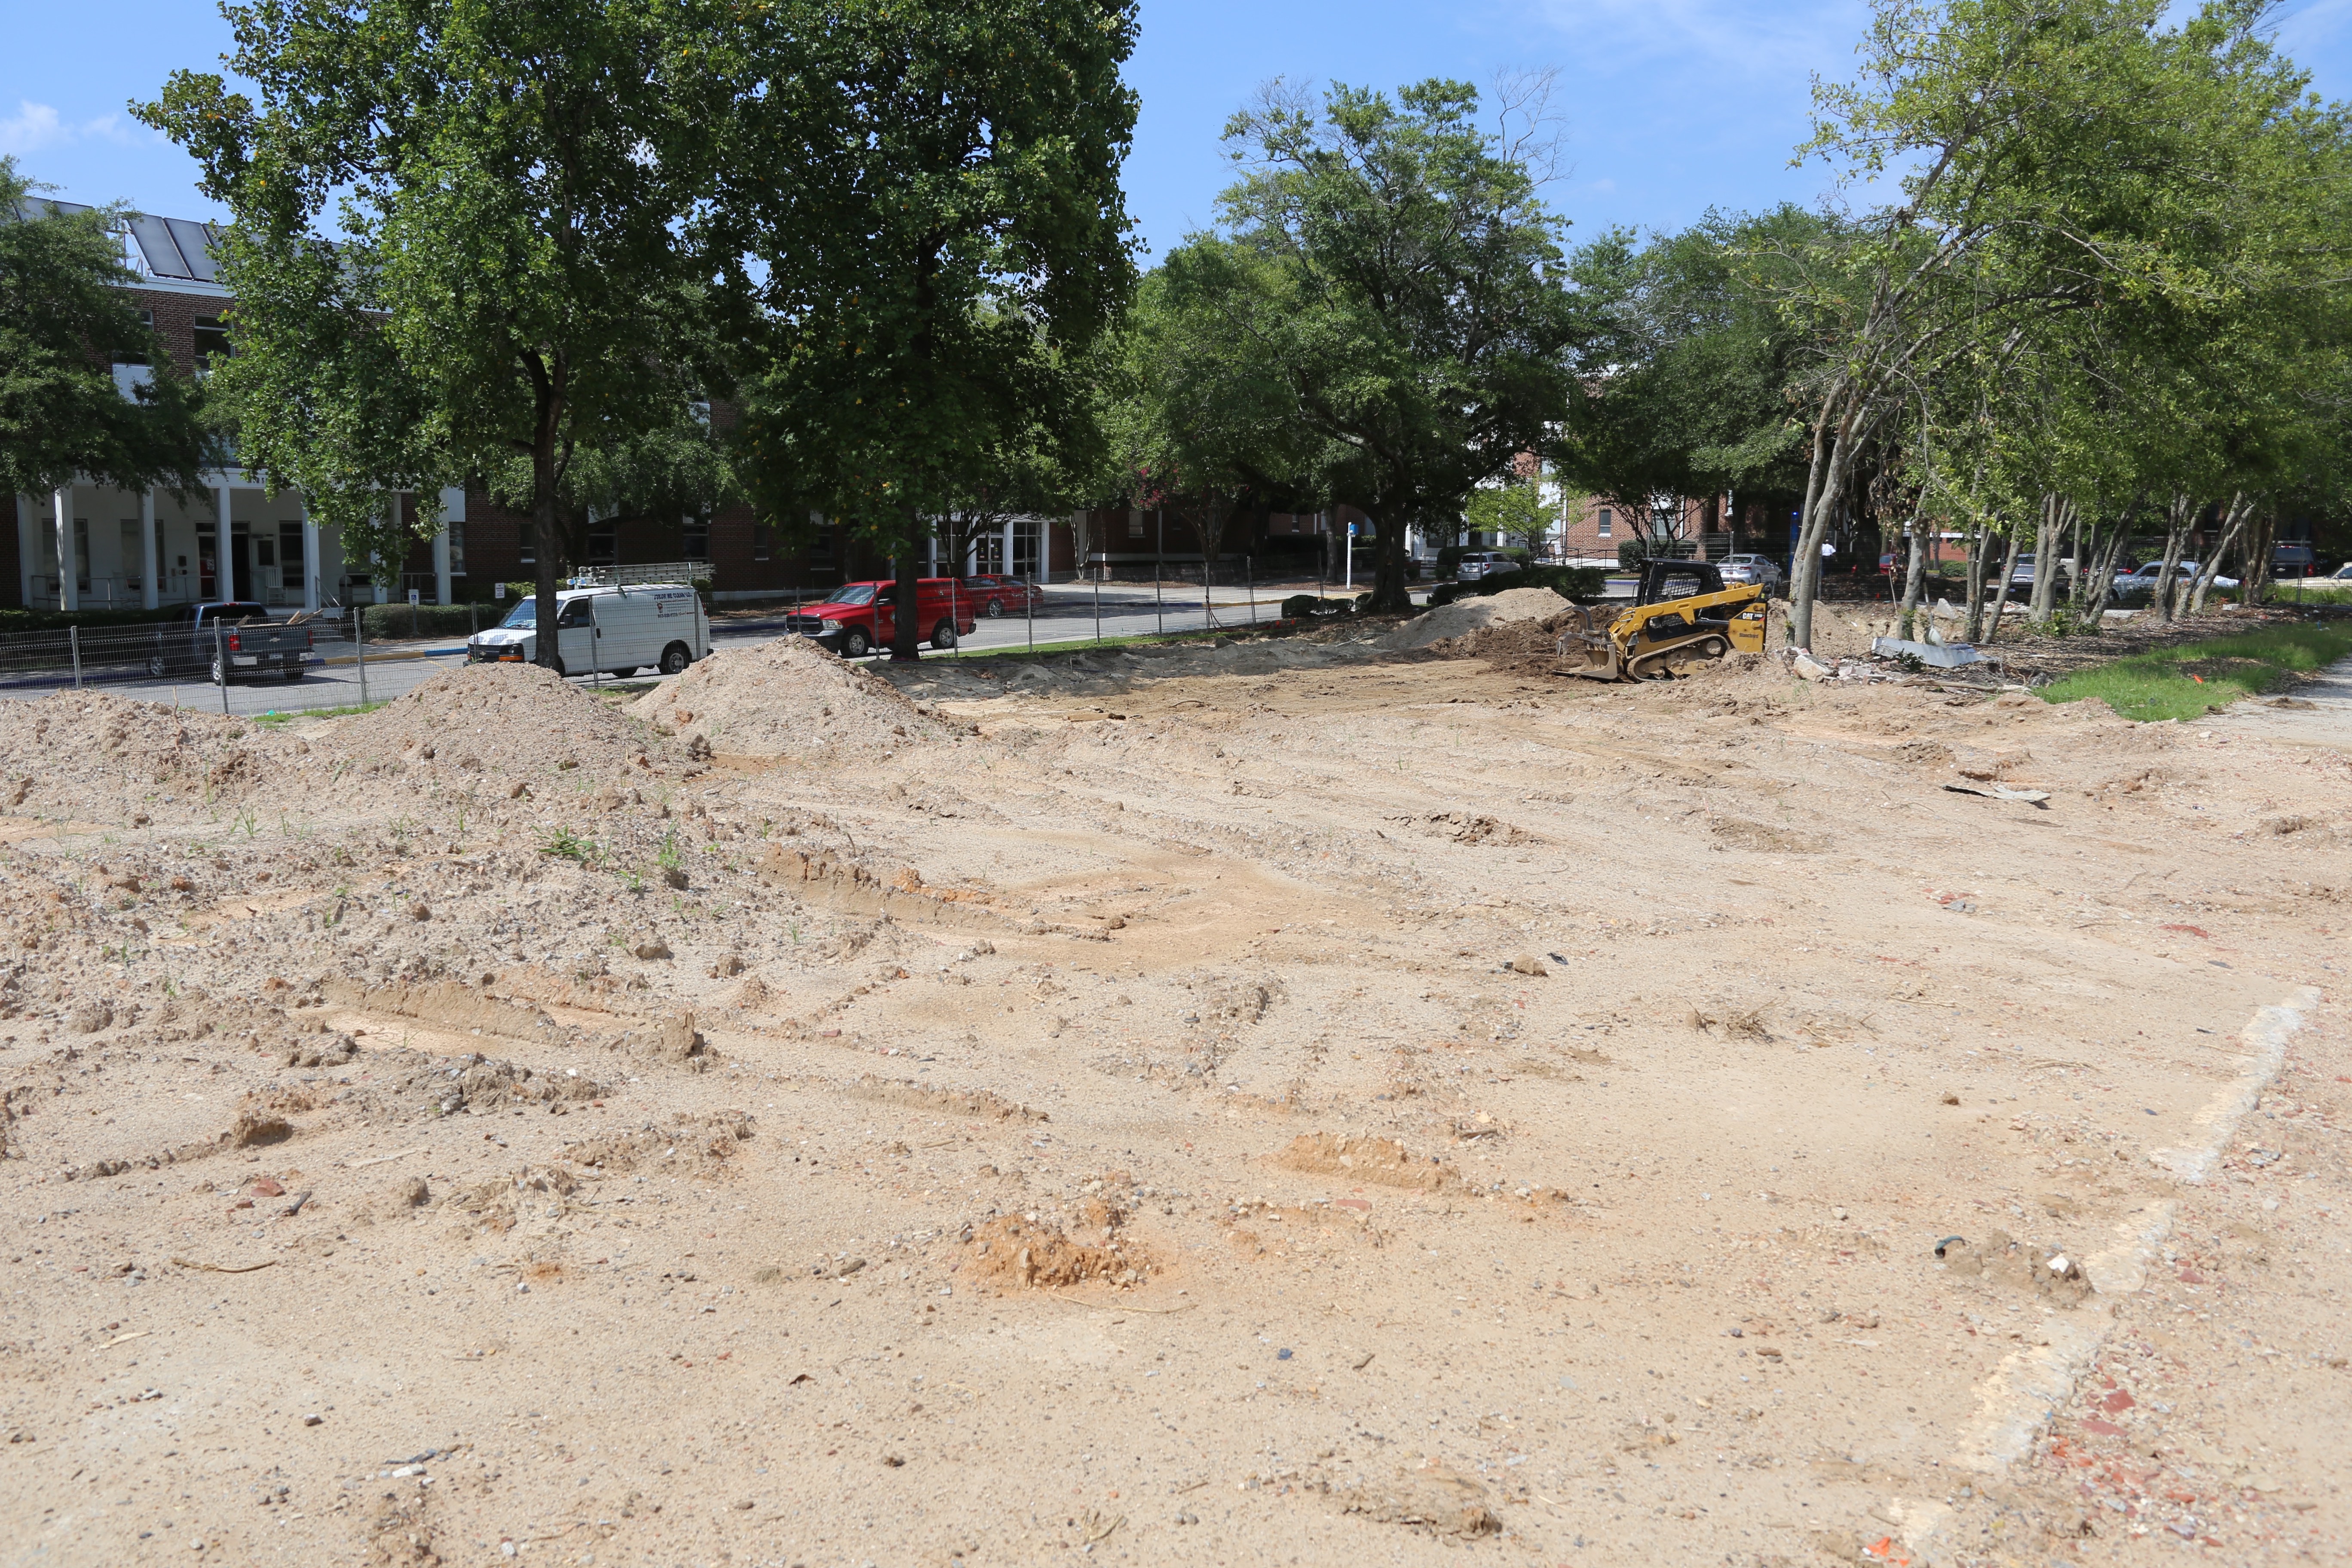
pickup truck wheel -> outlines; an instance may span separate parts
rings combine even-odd
[[[615,668],[608,672],[613,679],[627,679],[635,674],[639,667],[633,666]]]
[[[986,602],[984,612],[989,618],[999,618],[1005,613],[1003,599],[992,597]]]
[[[956,628],[952,621],[943,619],[934,628],[930,638],[931,646],[936,649],[951,649],[955,647],[958,640]]]
[[[151,678],[161,679],[168,677],[171,672],[171,665],[162,651],[159,649],[150,654],[147,663],[147,672]]]
[[[289,681],[299,681],[302,679],[305,672],[302,665],[298,663],[286,666],[281,672],[284,679]]]
[[[227,668],[222,656],[215,654],[212,658],[210,664],[210,679],[213,684],[225,687],[227,683]]]
[[[843,641],[843,657],[846,658],[861,658],[871,651],[872,642],[863,628],[852,627],[845,634]]]
[[[660,672],[666,676],[675,676],[684,671],[691,661],[690,652],[683,642],[673,642],[664,649],[658,666]]]

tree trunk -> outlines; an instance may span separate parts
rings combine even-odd
[[[893,663],[918,661],[923,629],[920,626],[921,606],[919,596],[921,571],[919,550],[929,535],[919,517],[911,508],[907,515],[907,525],[897,562],[897,602],[891,658]]]
[[[1983,639],[1989,643],[1997,640],[2001,621],[2005,613],[2011,584],[2021,549],[2023,535],[2020,531],[2010,536],[2005,558],[1992,596],[1993,612]]]
[[[535,444],[533,455],[534,493],[532,511],[535,550],[536,664],[552,669],[560,666],[557,595],[563,549],[562,535],[557,524],[555,467],[551,427],[541,426],[549,437]]]
[[[1908,531],[1910,540],[1907,567],[1899,623],[1899,635],[1906,640],[1916,640],[1916,618],[1923,587],[1925,572],[1925,550],[1919,517],[1915,516]]]
[[[2035,535],[2035,576],[2029,598],[2029,616],[2037,626],[2047,623],[2054,608],[2058,570],[2055,547],[2063,521],[2063,500],[2054,492],[2044,492]]]
[[[2103,626],[2102,617],[2112,589],[2120,552],[2140,507],[2140,498],[2135,498],[2131,505],[2114,520],[2113,528],[2094,549],[2095,561],[2089,573],[2077,569],[2075,606],[2095,628]]]
[[[2233,494],[2219,536],[2206,561],[2201,564],[2190,594],[2190,614],[2202,613],[2210,588],[2228,553],[2237,545],[2252,514],[2252,502],[2242,490]]]
[[[1966,545],[1969,556],[1966,583],[1967,616],[1964,640],[1972,645],[1980,639],[1984,627],[1983,611],[1986,575],[1984,552],[1992,536],[1980,518],[1970,521]]]
[[[2250,605],[2264,603],[2267,599],[2275,564],[2276,511],[2273,506],[2264,510],[2249,529],[2243,549],[2244,568],[2241,574],[2243,586],[2241,602]]]
[[[2169,624],[2175,617],[2174,583],[2189,533],[2199,510],[2189,496],[2179,495],[2168,506],[2166,547],[2154,589],[2154,602],[2163,623]]]
[[[1790,624],[1793,645],[1810,653],[1813,612],[1821,579],[1822,549],[1833,509],[1842,503],[1846,472],[1852,459],[1850,446],[1861,411],[1856,397],[1845,387],[1836,387],[1828,395],[1816,423],[1801,527],[1790,571]]]
[[[1406,528],[1401,507],[1391,507],[1373,518],[1378,546],[1375,584],[1368,608],[1374,611],[1409,611],[1412,607],[1407,573]]]
[[[1227,513],[1212,500],[1194,520],[1194,531],[1203,554],[1203,607],[1207,626],[1214,627],[1217,624],[1211,590],[1215,564],[1221,552],[1222,537],[1226,526]]]

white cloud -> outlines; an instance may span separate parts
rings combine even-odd
[[[22,100],[18,115],[0,121],[0,153],[16,154],[38,151],[61,140],[65,134],[56,110],[49,106]]]
[[[88,140],[100,140],[128,145],[138,140],[139,132],[119,113],[110,113],[76,124],[66,123],[54,107],[21,100],[17,114],[0,120],[0,154],[17,155]]]

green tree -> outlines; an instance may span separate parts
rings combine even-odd
[[[2231,242],[2262,209],[2232,195],[2242,181],[2273,167],[2304,120],[2301,80],[2261,40],[2264,0],[2219,0],[2171,27],[2158,0],[1878,0],[1854,84],[1818,88],[1819,132],[1804,151],[1831,158],[1846,180],[1892,180],[1900,196],[1805,248],[1789,304],[1820,338],[1822,353],[1805,386],[1811,412],[1802,528],[1793,584],[1795,640],[1808,642],[1823,536],[1848,505],[1854,468],[1886,422],[1958,361],[2000,357],[2003,342],[2041,318],[2105,309],[2189,308],[2239,287]]]
[[[1118,171],[1130,141],[1137,100],[1118,77],[1137,34],[1132,0],[821,0],[751,14],[751,82],[735,107],[714,223],[746,262],[730,279],[759,309],[751,340],[760,368],[749,387],[740,457],[747,484],[765,514],[788,523],[818,510],[894,552],[899,585],[894,658],[917,657],[919,552],[939,520],[981,495],[1004,493],[1040,454],[1056,472],[1083,474],[1097,462],[1094,402],[1080,372],[1091,343],[1126,304],[1135,282]]]
[[[374,491],[529,464],[529,486],[515,489],[536,531],[541,663],[555,663],[554,593],[565,562],[584,557],[588,511],[572,470],[583,453],[673,429],[711,381],[704,285],[714,271],[694,245],[720,119],[737,85],[731,7],[693,0],[546,0],[528,5],[448,5],[437,0],[256,0],[224,6],[237,44],[229,63],[257,91],[257,103],[215,75],[179,71],[139,114],[198,157],[207,190],[237,218],[222,278],[236,293],[238,417],[254,430],[248,466],[315,492],[341,520],[357,516]]]
[[[1540,449],[1570,407],[1570,354],[1585,332],[1559,249],[1563,224],[1538,198],[1540,148],[1517,129],[1489,131],[1477,123],[1478,93],[1465,83],[1432,79],[1389,94],[1334,85],[1318,108],[1277,87],[1229,122],[1225,137],[1244,174],[1220,199],[1221,233],[1192,237],[1166,258],[1168,286],[1179,310],[1213,318],[1234,357],[1250,356],[1281,377],[1320,493],[1365,511],[1379,535],[1373,607],[1408,608],[1406,530],[1429,519],[1458,516],[1479,483],[1509,474],[1518,455]]]
[[[1506,483],[1483,486],[1472,492],[1463,514],[1470,529],[1493,534],[1503,540],[1516,539],[1524,548],[1534,549],[1551,526],[1553,516],[1542,498],[1540,482],[1533,477],[1517,477]]]
[[[1197,293],[1173,288],[1163,268],[1147,274],[1108,361],[1111,395],[1105,420],[1113,474],[1105,492],[1136,507],[1172,511],[1193,532],[1211,568],[1223,553],[1223,537],[1234,517],[1317,505],[1314,459],[1319,444],[1300,419],[1286,378],[1225,329],[1224,319]]]
[[[1653,497],[1734,497],[1765,501],[1780,515],[1803,492],[1803,422],[1788,395],[1806,360],[1805,322],[1782,307],[1794,276],[1788,259],[1835,226],[1833,219],[1785,205],[1750,217],[1710,212],[1699,224],[1637,247],[1627,231],[1612,231],[1577,251],[1570,263],[1580,295],[1593,316],[1594,334],[1580,354],[1581,394],[1554,453],[1564,475],[1636,516],[1651,511]]]
[[[62,214],[37,198],[11,159],[0,158],[0,488],[12,494],[42,493],[73,483],[79,478],[133,490],[158,484],[184,493],[201,488],[203,471],[219,461],[198,390],[170,361],[121,286],[136,281],[121,260],[118,211],[105,207]],[[150,373],[127,398],[112,374],[114,363],[144,364]]]

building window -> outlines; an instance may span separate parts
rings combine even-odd
[[[1598,537],[1604,539],[1612,537],[1613,519],[1612,510],[1604,507],[1598,510]]]
[[[147,366],[150,363],[149,355],[136,349],[124,349],[115,355],[112,363],[123,366]],[[152,310],[142,310],[137,312],[142,333],[152,334],[153,328],[153,317]]]
[[[752,558],[754,562],[766,562],[771,560],[772,530],[765,525],[754,524],[751,532]]]
[[[233,352],[225,319],[218,317],[197,317],[194,324],[194,347],[196,365],[200,374],[209,371],[215,357],[227,358]]]
[[[463,521],[452,521],[446,525],[450,572],[452,576],[462,576],[466,574],[465,554],[465,525]]]
[[[143,531],[141,521],[135,518],[120,520],[121,553],[126,590],[135,592],[142,589],[145,568]]]
[[[807,553],[812,563],[830,563],[834,556],[835,531],[832,526],[819,521],[813,531]]]
[[[1130,510],[1129,521],[1128,536],[1130,540],[1142,540],[1145,536],[1144,515],[1139,510]]]
[[[299,521],[280,522],[278,529],[278,553],[281,574],[280,584],[284,589],[299,591],[304,585],[304,549],[303,526]]]
[[[690,514],[684,517],[681,533],[681,555],[684,560],[691,562],[707,562],[709,558],[709,524],[707,517]]]
[[[535,522],[525,521],[519,525],[519,563],[525,566],[536,565],[535,539]]]
[[[615,523],[611,521],[598,522],[592,521],[588,541],[588,564],[592,566],[604,566],[617,563],[617,531]]]

